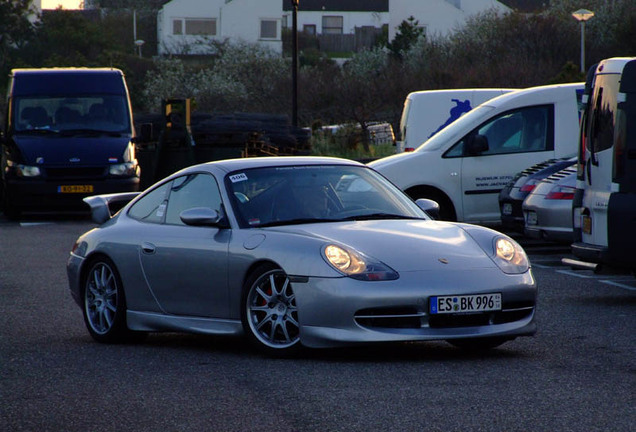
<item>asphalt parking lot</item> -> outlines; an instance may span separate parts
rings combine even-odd
[[[569,269],[559,262],[568,249],[534,242],[526,245],[539,287],[538,332],[534,337],[518,339],[486,354],[467,354],[443,342],[373,346],[307,352],[298,358],[286,360],[266,358],[250,350],[242,339],[173,334],[153,334],[143,344],[103,346],[92,341],[84,327],[81,311],[70,299],[64,264],[75,237],[94,226],[87,218],[44,217],[12,222],[0,218],[0,398],[0,429],[14,431],[208,431],[212,430],[313,431],[425,430],[454,431],[476,430],[485,431],[631,431],[636,423],[636,350],[636,281],[632,275],[603,275]]]

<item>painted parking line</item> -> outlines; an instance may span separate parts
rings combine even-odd
[[[632,291],[636,291],[636,286],[633,285],[636,284],[632,277],[631,283],[632,281],[632,285],[624,284],[625,283],[620,283],[620,280],[601,280],[600,282],[610,285],[618,287],[624,289]]]

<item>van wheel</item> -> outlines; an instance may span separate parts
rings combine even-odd
[[[18,208],[9,204],[5,201],[3,204],[3,212],[6,218],[10,220],[15,221],[19,219],[21,215],[21,210]]]

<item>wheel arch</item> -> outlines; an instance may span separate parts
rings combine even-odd
[[[266,259],[262,259],[252,263],[247,269],[242,277],[241,288],[242,292],[245,288],[246,283],[260,266],[261,267],[269,266],[273,268],[281,269],[283,268],[279,264],[272,260]]]

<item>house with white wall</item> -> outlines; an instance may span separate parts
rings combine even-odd
[[[389,24],[389,0],[300,0],[297,17],[297,29],[310,35],[325,34],[354,34],[355,28],[366,27],[380,28]],[[288,28],[292,28],[292,9],[291,0],[283,0],[283,25]]]
[[[505,13],[513,11],[497,0],[389,0],[390,17],[389,28],[389,40],[393,40],[401,23],[412,16],[418,21],[418,26],[424,30],[424,34],[429,37],[446,36],[464,25],[471,16],[493,9],[500,13]]]
[[[174,54],[210,54],[214,52],[212,41],[222,42],[228,40],[256,43],[269,47],[275,52],[282,53],[282,0],[173,0],[162,7],[157,16],[158,49],[159,55]]]
[[[269,47],[275,52],[282,53],[282,28],[292,29],[293,0],[172,0],[164,5],[158,14],[157,27],[160,55],[179,54],[209,54],[215,52],[211,42],[230,40],[261,44]],[[470,16],[492,9],[504,13],[512,10],[497,0],[300,0],[297,15],[297,29],[311,35],[352,35],[359,29],[380,29],[388,26],[389,41],[393,39],[401,23],[413,15],[428,37],[439,35],[445,36],[464,25]]]

